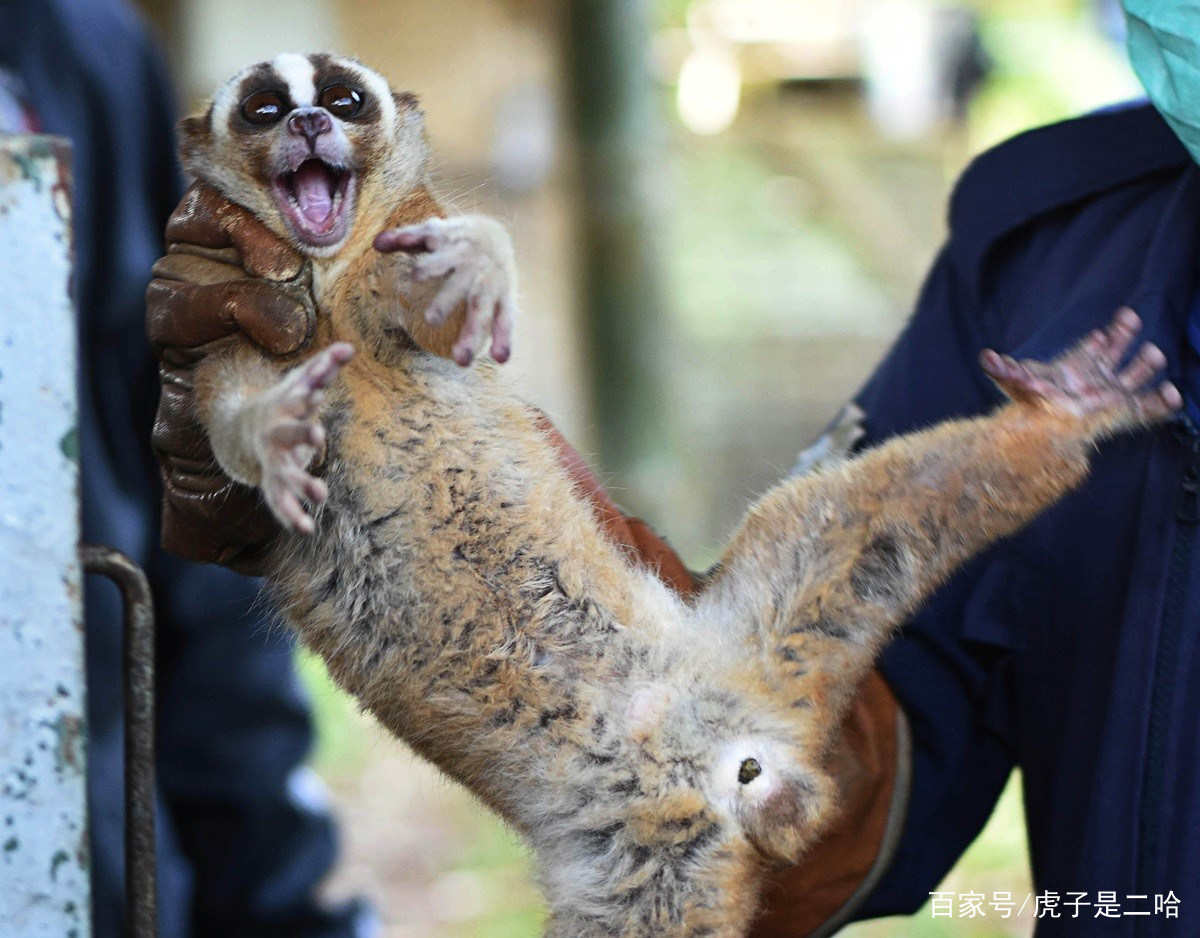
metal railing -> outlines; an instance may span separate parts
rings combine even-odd
[[[153,602],[145,573],[125,555],[111,548],[84,544],[80,551],[84,573],[105,575],[118,586],[124,603],[123,658],[124,681],[125,859],[126,935],[130,938],[154,938],[157,932],[157,896],[155,818],[155,644]]]

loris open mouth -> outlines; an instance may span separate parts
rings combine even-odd
[[[315,247],[324,247],[337,243],[346,235],[347,222],[354,196],[355,175],[352,170],[332,167],[317,157],[304,160],[295,170],[283,174],[274,180],[273,190],[277,203],[298,239]]]

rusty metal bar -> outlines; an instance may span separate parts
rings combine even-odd
[[[157,902],[155,812],[155,708],[154,704],[155,650],[153,603],[147,579],[142,570],[125,555],[111,548],[85,544],[81,548],[81,559],[85,573],[105,575],[119,587],[124,601],[125,847],[126,935],[130,938],[154,938],[157,932]]]

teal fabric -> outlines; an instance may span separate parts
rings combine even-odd
[[[1196,0],[1122,0],[1128,26],[1127,43],[1132,64],[1151,101],[1196,161],[1200,163],[1200,2]],[[1192,305],[1192,315],[1188,325],[1183,387],[1188,413],[1194,423],[1200,424],[1200,297]]]
[[[1122,0],[1128,28],[1127,43],[1132,64],[1151,101],[1196,160],[1200,163],[1200,3],[1195,0]]]

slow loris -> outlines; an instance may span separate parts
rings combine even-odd
[[[270,588],[300,638],[325,659],[334,678],[394,733],[501,814],[533,847],[549,908],[550,936],[738,936],[752,919],[765,869],[799,859],[835,808],[825,760],[846,704],[890,632],[963,560],[1018,528],[1085,478],[1090,448],[1104,435],[1162,419],[1181,404],[1177,389],[1156,379],[1165,357],[1150,344],[1133,349],[1139,320],[1130,310],[1053,363],[1020,362],[986,351],[981,365],[1013,401],[986,418],[957,421],[890,442],[840,466],[784,482],[753,506],[703,594],[685,602],[614,546],[577,492],[530,408],[505,386],[492,362],[478,360],[490,338],[493,358],[507,358],[515,276],[511,247],[502,226],[482,217],[443,218],[427,187],[427,148],[416,102],[355,61],[323,55],[287,55],[244,69],[217,93],[206,113],[183,122],[183,156],[190,173],[245,207],[309,258],[318,323],[314,354],[281,364],[239,346],[206,362],[199,377],[201,408],[219,462],[235,478],[257,487],[287,529],[271,558]],[[308,470],[324,449],[322,481]]]

